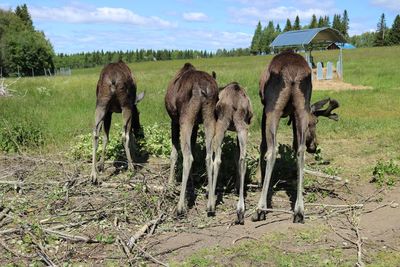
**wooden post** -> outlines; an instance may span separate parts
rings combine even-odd
[[[31,68],[32,72],[32,77],[34,77],[34,72],[33,68]]]
[[[17,69],[18,77],[20,77],[19,66],[17,66]]]

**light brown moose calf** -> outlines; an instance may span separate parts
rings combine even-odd
[[[337,114],[331,113],[334,109],[340,107],[336,100],[326,99],[310,105],[312,89],[311,70],[304,58],[300,55],[290,51],[286,51],[279,54],[273,58],[268,68],[262,73],[260,81],[260,95],[262,104],[264,105],[262,117],[262,141],[260,147],[260,168],[264,179],[262,191],[256,212],[253,217],[254,221],[265,219],[267,204],[267,197],[272,171],[275,163],[277,146],[276,137],[277,130],[280,118],[290,116],[290,120],[293,128],[293,148],[296,152],[297,162],[297,196],[294,211],[294,222],[304,223],[303,184],[305,151],[314,153],[317,147],[316,132],[317,116],[324,116],[334,120],[338,120]],[[330,106],[325,110],[320,110],[328,101]],[[263,172],[264,158],[265,155],[266,164],[265,173]]]
[[[120,61],[116,63],[111,63],[104,67],[101,73],[97,84],[96,97],[95,125],[93,132],[93,145],[92,166],[91,179],[93,184],[98,184],[98,169],[103,170],[107,143],[109,138],[109,133],[111,122],[111,116],[113,112],[118,113],[122,112],[123,120],[123,127],[124,131],[122,137],[129,168],[133,169],[133,165],[130,150],[130,142],[134,142],[131,137],[133,131],[135,136],[138,136],[140,132],[139,112],[137,108],[137,104],[144,96],[143,92],[137,96],[136,93],[137,88],[135,80],[128,66],[124,62]],[[98,147],[99,135],[102,125],[104,128],[103,149],[98,168],[97,165],[96,152]]]
[[[205,72],[197,70],[192,64],[186,63],[178,72],[169,84],[165,98],[165,105],[168,113],[171,119],[171,126],[172,146],[169,184],[173,184],[175,177],[175,167],[178,156],[178,152],[179,144],[182,151],[183,159],[183,167],[181,189],[180,196],[177,208],[177,215],[182,215],[186,209],[185,200],[187,183],[191,170],[193,160],[192,149],[196,142],[198,127],[199,123],[203,122],[205,131],[206,161],[207,173],[209,185],[209,193],[212,182],[212,139],[214,135],[215,121],[214,113],[218,95],[218,87],[214,78],[209,74]]]
[[[222,150],[221,146],[224,138],[225,132],[228,130],[237,132],[237,143],[240,151],[238,161],[239,195],[239,200],[237,206],[237,219],[235,223],[244,224],[244,214],[245,210],[244,195],[244,184],[246,169],[246,163],[245,161],[248,130],[253,114],[251,102],[244,89],[238,84],[238,83],[234,82],[224,87],[219,93],[219,99],[217,103],[215,112],[217,118],[215,134],[213,141],[215,156],[213,164],[213,183],[212,190],[209,194],[209,212],[215,212],[215,206],[216,198],[215,193],[218,175],[221,162],[221,156]]]

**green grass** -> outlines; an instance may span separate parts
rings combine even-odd
[[[261,239],[253,241],[240,241],[232,247],[226,248],[216,247],[204,249],[197,252],[188,258],[182,263],[172,262],[170,266],[286,266],[354,266],[354,258],[343,255],[343,251],[339,249],[332,249],[326,246],[324,239],[327,229],[321,228],[310,230],[293,230],[289,233],[285,234],[279,232],[263,236]]]
[[[400,47],[391,47],[387,48],[367,48],[344,51],[344,65],[345,81],[352,83],[371,86],[374,90],[346,91],[339,92],[323,91],[313,91],[313,101],[329,96],[339,100],[341,106],[339,110],[340,121],[336,123],[323,118],[318,125],[318,132],[321,140],[337,139],[350,137],[356,140],[373,140],[376,144],[393,152],[400,150],[400,121],[397,116],[400,112],[399,98],[400,84],[400,69],[397,64],[400,60]],[[76,135],[90,133],[93,122],[95,103],[95,89],[101,67],[89,69],[73,70],[73,75],[69,77],[41,77],[21,79],[10,88],[16,91],[14,97],[0,99],[0,128],[10,128],[14,124],[25,125],[31,124],[31,127],[40,129],[43,136],[44,145],[39,148],[47,153],[67,149]],[[138,91],[145,91],[146,95],[144,99],[139,105],[142,123],[146,125],[157,123],[169,129],[169,118],[164,107],[164,95],[169,81],[186,60],[149,62],[129,64],[138,82]],[[272,58],[272,55],[229,58],[195,59],[190,61],[198,68],[209,72],[216,71],[219,85],[223,85],[232,81],[237,81],[247,89],[254,107],[255,117],[251,130],[252,136],[258,138],[260,125],[262,107],[258,95],[258,83],[260,74]],[[315,60],[335,61],[338,55],[337,51],[313,52]],[[282,123],[279,132],[289,136],[292,131]],[[120,115],[114,114],[113,121],[121,121]],[[39,149],[32,146],[31,150]]]

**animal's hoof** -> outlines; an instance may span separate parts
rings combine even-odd
[[[177,208],[176,213],[176,218],[178,219],[182,219],[186,217],[186,209],[182,208]]]
[[[265,220],[266,218],[266,212],[261,210],[255,210],[257,211],[253,214],[252,219],[253,222]]]
[[[237,219],[235,220],[235,224],[245,225],[244,224],[244,212],[240,212],[242,211],[238,212],[237,213]]]
[[[295,223],[300,223],[304,224],[304,214],[300,213],[296,213],[294,216],[293,221]]]
[[[207,216],[210,217],[215,217],[216,213],[215,211],[207,211]]]
[[[99,183],[98,179],[97,175],[98,177],[97,173],[93,173],[90,175],[91,181],[91,183],[94,185],[98,185]]]

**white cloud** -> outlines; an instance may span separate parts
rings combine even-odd
[[[399,12],[400,10],[400,1],[398,0],[371,0],[371,3],[374,5],[383,7],[388,8],[394,11]]]
[[[60,8],[38,7],[30,7],[30,11],[33,18],[34,19],[45,21],[55,21],[71,23],[125,23],[144,26],[169,27],[177,26],[175,24],[155,16],[145,17],[146,16],[141,16],[127,9],[121,8],[101,7],[92,9],[86,8],[87,9],[70,6],[65,6]]]
[[[183,19],[187,21],[201,22],[208,21],[209,19],[207,15],[201,12],[186,12],[188,13],[183,13]]]
[[[285,22],[287,18],[293,20],[297,16],[299,16],[302,25],[308,24],[310,21],[313,14],[314,14],[318,17],[320,16],[329,15],[328,11],[324,9],[314,8],[304,9],[300,9],[293,7],[280,6],[275,8],[263,9],[252,7],[247,7],[238,9],[234,8],[230,8],[229,11],[232,16],[232,22],[240,23],[244,24],[255,25],[259,21],[265,22],[271,20],[272,20],[276,23],[278,22],[280,23]]]

